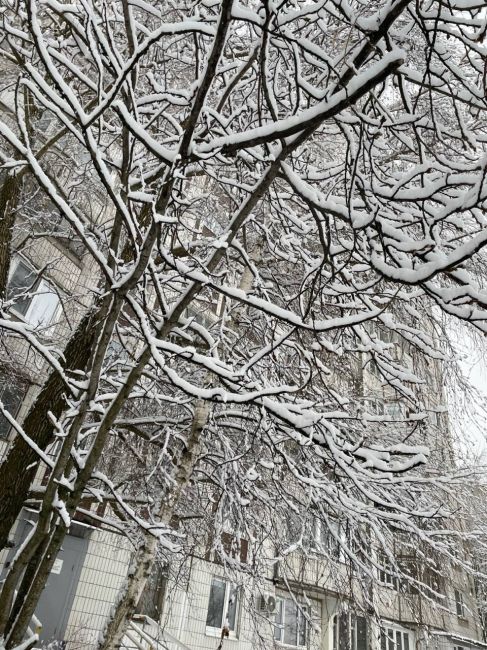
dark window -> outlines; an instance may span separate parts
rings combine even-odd
[[[141,595],[135,613],[147,616],[156,621],[159,622],[161,618],[164,599],[166,580],[164,570],[160,563],[156,563],[152,569],[146,585]]]
[[[9,412],[11,416],[15,418],[19,410],[25,394],[25,388],[14,384],[5,382],[4,384],[0,383],[0,399],[5,409]],[[5,416],[0,411],[0,439],[6,439],[8,436],[11,429],[11,425]]]
[[[367,625],[366,617],[357,616],[347,613],[343,613],[339,615],[335,615],[333,622],[333,650],[368,650]]]
[[[242,564],[246,564],[248,559],[248,540],[242,538],[238,538],[233,534],[226,532],[222,532],[220,537],[221,547],[221,551],[218,549],[213,552],[211,540],[208,543],[205,555],[205,559],[221,565],[225,563],[227,559],[221,555],[230,557],[233,559],[238,559]]]
[[[210,592],[206,623],[207,627],[219,630],[226,626],[231,633],[236,631],[239,598],[238,587],[231,583],[223,579],[213,576]]]
[[[24,261],[18,260],[14,270],[9,280],[7,295],[8,300],[15,300],[15,311],[24,316],[28,310],[32,297],[20,297],[26,292],[33,291],[36,281],[36,275],[32,268],[28,266]]]

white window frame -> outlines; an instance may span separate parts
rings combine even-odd
[[[221,620],[222,622],[220,627],[209,626],[206,622],[206,635],[220,637],[223,629],[227,621],[230,597],[232,593],[236,593],[235,629],[229,629],[229,638],[238,639],[239,618],[240,610],[240,597],[239,588],[233,583],[221,576],[217,575],[213,575],[211,579],[208,599],[207,616],[210,605],[211,593],[211,588],[214,581],[219,581],[225,584],[225,594]]]
[[[435,410],[429,410],[428,415],[428,419],[430,424],[438,428],[441,426],[441,413]]]
[[[343,524],[337,519],[330,517],[327,523],[321,521],[320,519],[316,518],[315,523],[315,545],[326,552],[331,560],[339,561],[343,563],[347,560],[348,556],[344,548],[347,544],[346,531]]]
[[[414,650],[415,645],[414,635],[411,629],[407,628],[391,623],[385,623],[380,627],[379,646],[379,650]],[[385,648],[383,647],[382,642],[383,637],[385,640]],[[400,645],[398,642],[398,633],[400,636]],[[407,638],[407,645],[405,642],[405,638]]]
[[[13,302],[11,309],[15,316],[21,320],[36,327],[40,327],[48,334],[52,333],[52,329],[48,326],[55,321],[60,312],[61,304],[58,291],[55,290],[53,283],[42,277],[39,277],[32,282],[32,287],[28,298],[29,302],[25,315],[17,310]],[[57,295],[57,305],[49,319],[46,321],[33,322],[32,315],[37,305],[45,293],[51,293]],[[19,265],[22,264],[30,269],[33,274],[37,273],[36,269],[33,264],[22,256],[17,255],[13,261],[9,277],[9,284]]]
[[[276,596],[276,607],[275,620],[280,615],[283,619],[279,622],[275,622],[273,636],[274,640],[278,645],[289,648],[308,648],[310,639],[310,627],[308,618],[311,611],[309,606],[305,604],[301,604],[291,597]],[[286,623],[286,602],[290,602],[296,609],[297,630],[296,631],[296,644],[292,644],[284,642]],[[304,624],[304,630],[305,644],[298,643],[302,630],[302,624]],[[275,635],[279,632],[279,638]]]
[[[458,589],[454,589],[454,595],[455,601],[456,613],[459,618],[466,619],[466,607],[465,602],[463,596],[463,592]]]
[[[380,554],[378,558],[378,564],[382,565],[377,568],[378,581],[381,585],[395,590],[397,591],[399,587],[399,578],[391,572],[395,570],[390,561],[385,554]]]

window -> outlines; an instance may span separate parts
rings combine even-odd
[[[376,338],[380,341],[387,344],[396,343],[400,342],[400,337],[398,333],[393,329],[381,323],[375,321],[371,321],[368,325],[369,332],[372,338]]]
[[[441,425],[441,415],[439,412],[435,411],[429,411],[428,416],[429,421],[433,426],[438,427]]]
[[[25,392],[25,390],[18,386],[14,385],[10,382],[0,383],[0,399],[5,409],[9,412],[12,417],[16,417],[22,403]],[[12,427],[6,417],[0,411],[0,439],[6,439]]]
[[[382,379],[382,374],[380,369],[379,366],[374,358],[370,358],[366,366],[370,374],[371,373],[377,379],[381,381]]]
[[[368,413],[372,415],[379,416],[384,415],[384,404],[382,400],[378,398],[367,398],[366,403],[366,408]]]
[[[239,605],[239,595],[237,586],[221,578],[213,577],[210,592],[206,623],[207,633],[220,635],[222,629],[227,628],[230,634],[235,636],[237,624],[237,617]]]
[[[160,621],[162,613],[166,583],[165,570],[161,564],[157,561],[153,566],[145,587],[136,606],[136,613],[147,616],[156,621]]]
[[[219,540],[208,540],[205,556],[206,560],[217,564],[224,565],[227,561],[227,557],[239,560],[242,564],[246,564],[248,559],[249,545],[248,540],[237,537],[231,533],[225,531],[221,533]]]
[[[315,525],[315,539],[316,543],[325,554],[334,559],[340,559],[342,554],[340,540],[342,536],[342,531],[338,521],[335,519],[329,519],[326,523],[316,518]]]
[[[317,521],[315,532],[315,543],[320,551],[324,552],[329,558],[348,564],[354,573],[360,573],[360,567],[357,563],[362,563],[367,561],[366,550],[369,545],[369,536],[367,530],[359,526],[352,525],[349,521],[330,518],[327,523]]]
[[[334,616],[333,623],[333,650],[368,650],[369,646],[367,636],[367,622],[364,616],[357,616],[346,612]]]
[[[378,562],[380,566],[378,573],[379,582],[383,585],[393,588],[397,590],[398,588],[398,578],[394,574],[393,566],[390,561],[385,555],[386,554],[381,553],[378,558]]]
[[[430,597],[440,601],[442,600],[442,594],[444,591],[444,579],[441,573],[441,565],[437,562],[430,561],[429,565],[422,566],[421,577],[422,582],[431,590]]]
[[[381,650],[412,650],[413,648],[410,631],[400,628],[386,627],[381,630],[380,640]]]
[[[51,323],[57,313],[59,305],[59,298],[52,286],[46,280],[39,278],[37,273],[25,260],[18,258],[15,262],[14,269],[10,277],[7,293],[7,299],[14,301],[13,310],[32,325],[44,327]]]
[[[278,642],[289,646],[298,647],[306,647],[308,644],[309,624],[308,626],[309,607],[297,604],[292,598],[277,598],[274,633],[274,639]]]
[[[405,413],[404,405],[398,401],[393,401],[384,403],[384,411],[386,415],[390,418],[394,420],[400,420],[404,419]]]
[[[464,618],[466,617],[466,610],[462,592],[459,592],[461,591],[455,589],[454,592],[455,597],[456,609],[457,616]]]

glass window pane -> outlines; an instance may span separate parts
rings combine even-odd
[[[409,650],[409,634],[407,633],[403,633],[403,636],[404,650]]]
[[[339,618],[339,626],[338,637],[339,639],[338,650],[350,650],[349,633],[349,614],[341,614]]]
[[[363,617],[357,617],[356,622],[356,641],[357,645],[356,646],[356,650],[367,650],[367,620]]]
[[[23,399],[23,391],[14,386],[0,385],[0,399],[2,402],[5,409],[15,418],[17,414]],[[0,414],[0,439],[8,436],[11,427],[8,421],[1,412]]]
[[[275,640],[280,641],[282,640],[282,636],[283,630],[282,631],[283,617],[283,601],[279,599],[277,601],[275,618],[274,637]]]
[[[58,295],[53,290],[51,286],[46,281],[41,281],[35,295],[32,300],[30,307],[26,315],[26,317],[33,326],[47,326],[52,320],[58,307],[59,301]]]
[[[396,631],[396,650],[403,650],[402,647],[402,634],[400,631]]]
[[[394,635],[393,630],[389,629],[388,632],[388,640],[389,638],[388,644],[389,650],[395,650]]]
[[[381,650],[386,650],[386,636],[384,632],[385,631],[381,631],[381,635],[380,640]]]
[[[293,600],[289,599],[285,599],[284,616],[284,643],[290,645],[297,645],[297,631],[298,627],[297,608]]]
[[[235,631],[236,627],[236,619],[238,600],[238,588],[231,586],[229,590],[229,597],[227,609],[226,619],[225,623],[228,624],[229,630]]]
[[[226,583],[219,579],[213,577],[210,593],[206,625],[210,627],[214,627],[220,629],[222,628],[223,613],[225,602]]]
[[[153,566],[146,584],[136,607],[136,612],[147,616],[159,622],[162,612],[162,607],[166,582],[164,572],[161,565],[158,561]]]
[[[299,624],[298,629],[298,645],[303,646],[307,645],[307,630],[308,622],[306,616],[308,612],[308,608],[303,608],[299,610],[298,619]]]
[[[20,298],[16,301],[15,298],[33,286],[36,280],[36,272],[21,260],[18,260],[14,270],[9,280],[9,283],[7,291],[7,299],[11,300],[11,299],[15,300],[15,311],[22,315],[25,315],[28,309],[32,299],[31,297]]]

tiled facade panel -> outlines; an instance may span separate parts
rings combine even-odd
[[[164,616],[162,622],[163,628],[193,650],[214,650],[218,645],[220,636],[214,631],[208,629],[206,625],[212,577],[220,577],[227,579],[221,566],[200,560],[195,560],[192,564],[188,588],[181,590],[175,585],[170,588],[165,604]],[[251,650],[258,647],[259,641],[263,642],[266,648],[273,648],[281,645],[274,642],[273,635],[274,630],[273,619],[257,612],[257,596],[262,590],[257,589],[252,578],[242,573],[239,581],[240,593],[240,600],[237,616],[237,632],[224,640],[223,647],[232,650]],[[311,632],[309,648],[317,650],[323,648],[326,636],[321,627],[323,611],[323,602],[317,599],[312,599],[313,607],[312,615],[314,628]],[[272,591],[270,582],[268,589]]]
[[[76,590],[73,606],[69,618],[65,637],[71,650],[82,648],[96,648],[99,633],[102,629],[127,573],[131,553],[128,541],[121,536],[106,531],[94,530],[90,537],[87,553]]]

